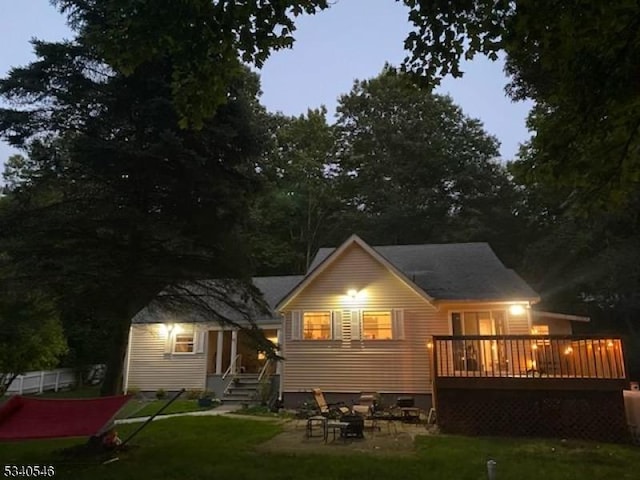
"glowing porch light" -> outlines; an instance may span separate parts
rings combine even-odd
[[[159,327],[160,334],[164,337],[168,337],[171,333],[175,328],[174,324],[170,323],[161,323]]]
[[[570,346],[568,347],[564,350],[564,354],[566,355],[569,355],[573,353],[573,348]]]
[[[427,341],[426,347],[427,345],[427,349],[431,350],[433,348],[433,344],[430,340],[428,343]]]
[[[509,307],[509,311],[511,315],[518,316],[522,315],[525,313],[525,309],[523,305],[514,304]]]
[[[614,345],[613,341],[609,340],[608,342],[607,340],[607,347],[609,348],[613,348],[614,346]]]
[[[366,294],[364,290],[349,289],[346,294],[346,299],[352,303],[365,300]]]

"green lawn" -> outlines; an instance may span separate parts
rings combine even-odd
[[[91,398],[100,396],[100,385],[91,385],[65,390],[59,390],[58,392],[50,391],[46,391],[41,394],[35,394],[32,396],[36,396],[40,398]]]
[[[121,419],[126,418],[151,416],[160,410],[169,400],[145,400],[131,399],[121,410],[116,417]],[[197,400],[177,399],[168,406],[161,415],[206,410],[210,410],[211,406],[203,408],[198,406]]]
[[[80,440],[41,441],[0,444],[0,468],[6,464],[33,465],[55,465],[57,473],[56,478],[109,480],[172,479],[271,479],[275,480],[322,479],[436,479],[477,480],[486,478],[486,461],[492,457],[498,464],[498,479],[541,480],[578,479],[636,479],[640,468],[640,451],[639,447],[547,440],[497,439],[442,436],[419,437],[416,443],[416,454],[411,456],[383,456],[352,453],[347,456],[305,453],[295,454],[269,454],[256,452],[255,447],[278,433],[281,427],[271,422],[219,417],[180,417],[152,423],[135,440],[135,448],[119,454],[120,461],[103,466],[94,459],[66,460],[55,452]],[[124,437],[135,425],[119,426],[119,434]]]
[[[129,401],[121,410],[116,417],[122,419],[126,418],[150,416],[154,414],[164,405],[168,402],[168,399],[158,400],[141,400],[134,398]],[[44,392],[33,396],[39,398],[88,398],[100,396],[99,386],[86,386],[80,388],[55,392],[51,391]],[[203,408],[198,406],[197,400],[180,399],[176,400],[163,411],[162,414],[169,414],[190,412],[195,411],[208,410],[212,407],[207,407]],[[4,401],[8,400],[9,396],[0,397],[0,404]]]

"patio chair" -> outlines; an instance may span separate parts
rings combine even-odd
[[[380,409],[380,395],[376,392],[361,392],[358,402],[352,406],[352,411],[366,418],[366,419],[370,419],[376,411]]]
[[[327,403],[323,393],[319,388],[312,389],[314,398],[318,406],[321,415],[326,417],[333,416],[347,415],[347,414],[351,413],[351,409],[344,404],[344,402],[335,403],[331,404]]]

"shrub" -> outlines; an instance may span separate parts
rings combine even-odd
[[[191,400],[196,400],[206,395],[206,392],[200,389],[190,389],[185,392],[185,395],[186,399]]]
[[[134,395],[132,396],[138,397],[141,392],[140,388],[133,386],[129,386],[126,393],[129,395]]]
[[[165,390],[161,388],[157,390],[155,394],[156,398],[159,400],[165,399],[167,396],[167,394]]]

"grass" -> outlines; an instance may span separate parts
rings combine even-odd
[[[64,460],[58,450],[84,440],[37,441],[3,444],[0,449],[0,467],[6,464],[31,465],[55,465],[57,478],[90,479],[165,479],[188,478],[193,480],[214,478],[275,480],[304,479],[308,480],[365,478],[371,480],[395,478],[476,480],[486,478],[486,461],[493,458],[497,463],[497,479],[517,478],[521,480],[624,479],[635,479],[640,468],[640,452],[637,447],[569,441],[477,438],[450,436],[417,437],[415,454],[411,456],[379,456],[355,453],[326,456],[315,453],[258,453],[255,447],[278,433],[282,427],[277,423],[234,418],[212,417],[179,417],[151,423],[135,440],[137,446],[119,454],[119,461],[103,466],[96,459]],[[121,425],[119,429],[120,437],[126,436],[136,425]]]
[[[258,405],[250,406],[231,412],[231,414],[244,415],[263,417],[267,417],[277,419],[289,419],[294,418],[294,414],[289,412],[274,412],[266,406]]]
[[[100,386],[81,386],[83,387],[56,391],[46,391],[40,394],[39,393],[33,394],[24,394],[27,396],[41,398],[91,398],[100,396]],[[11,395],[6,395],[4,396],[0,396],[0,404],[11,398]]]
[[[119,419],[150,416],[156,413],[163,406],[168,402],[168,398],[161,400],[143,400],[135,398],[129,401],[120,411],[117,416]],[[39,398],[91,398],[100,396],[100,386],[84,386],[79,388],[67,390],[61,390],[57,392],[51,391],[43,392],[42,394],[30,395]],[[207,410],[213,407],[199,407],[197,400],[189,400],[180,398],[176,400],[163,411],[161,415]],[[0,397],[0,403],[7,400],[9,396],[4,397]]]
[[[125,418],[142,417],[151,416],[160,410],[163,406],[167,404],[168,400],[146,400],[132,399],[119,411],[117,418],[121,419]],[[209,410],[213,407],[199,407],[197,400],[177,399],[168,406],[162,413],[162,415],[207,410]]]
[[[41,394],[33,394],[40,398],[92,398],[100,396],[100,385],[92,385],[90,386],[83,386],[76,388],[65,390],[59,390],[58,392],[50,391],[46,391]]]

